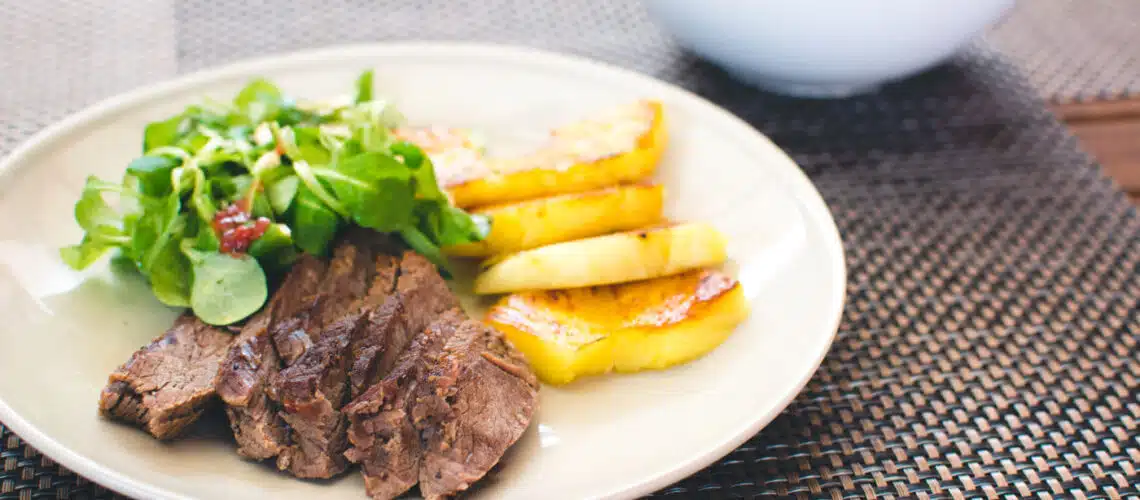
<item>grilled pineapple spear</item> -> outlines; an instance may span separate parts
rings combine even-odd
[[[517,252],[556,243],[648,226],[659,222],[662,218],[664,190],[660,185],[630,185],[613,187],[581,193],[574,193],[481,208],[471,212],[488,216],[493,221],[490,234],[481,242],[445,248],[449,255],[465,257],[486,257]]]
[[[731,277],[714,270],[694,270],[678,275],[626,284],[565,290],[524,292],[506,296],[488,311],[487,322],[504,333],[513,344],[523,352],[541,380],[549,384],[565,384],[581,376],[606,373],[611,371],[626,372],[665,368],[698,358],[721,344],[749,314],[749,305],[739,284]]]
[[[399,128],[393,131],[395,138],[418,144],[433,161],[438,181],[454,204],[491,217],[493,230],[483,242],[444,249],[449,255],[464,257],[486,257],[655,224],[661,220],[664,193],[660,186],[633,183],[651,175],[665,146],[666,136],[661,103],[654,101],[638,101],[605,111],[554,130],[545,146],[529,154],[512,158],[486,158],[482,140],[470,130],[436,126]]]
[[[508,158],[490,158],[480,163],[461,163],[451,166],[439,165],[441,183],[459,207],[464,208],[531,199],[560,194],[582,192],[644,179],[653,173],[668,139],[661,102],[645,100],[610,109],[597,115],[553,130],[546,145],[529,154]]]
[[[474,289],[477,294],[498,294],[518,291],[560,289],[621,283],[670,275],[692,269],[719,265],[726,260],[726,242],[724,236],[712,226],[702,223],[686,223],[630,231],[559,243],[492,258],[483,264],[484,270],[475,278]]]

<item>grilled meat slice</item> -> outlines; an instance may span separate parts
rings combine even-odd
[[[411,345],[402,353],[394,367],[380,382],[375,384],[345,407],[343,411],[349,419],[348,439],[352,446],[346,453],[348,459],[361,465],[367,492],[372,499],[390,499],[404,493],[418,482],[422,452],[420,436],[413,422],[413,406],[427,371],[426,360],[438,358],[446,340],[466,318],[461,311],[455,309],[445,313],[425,331],[415,337]]]
[[[105,417],[126,422],[141,427],[158,439],[170,439],[176,437],[200,417],[205,410],[216,400],[215,384],[219,366],[234,338],[233,334],[204,323],[188,313],[179,317],[170,329],[149,344],[133,354],[130,359],[109,376],[108,384],[100,394],[99,411]]]

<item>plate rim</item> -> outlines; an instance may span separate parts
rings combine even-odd
[[[423,40],[341,44],[241,59],[152,83],[145,83],[102,99],[49,125],[22,142],[0,161],[0,184],[5,183],[18,165],[45,149],[47,145],[76,130],[99,122],[138,103],[228,78],[338,59],[381,57],[401,52],[428,52],[476,55],[493,58],[510,58],[548,67],[577,67],[585,71],[607,73],[615,77],[650,86],[672,97],[690,101],[730,122],[750,140],[758,140],[782,154],[794,167],[787,180],[800,185],[797,194],[810,193],[810,198],[794,197],[818,213],[809,214],[828,245],[827,251],[837,274],[838,286],[830,298],[831,312],[828,324],[829,335],[812,365],[784,394],[770,411],[758,417],[743,429],[734,430],[727,439],[714,445],[668,471],[643,480],[631,482],[605,494],[603,498],[628,498],[646,495],[684,479],[712,464],[749,440],[781,414],[803,389],[818,370],[836,337],[846,301],[847,270],[844,245],[833,216],[821,194],[803,170],[787,153],[749,123],[707,99],[677,85],[638,71],[579,55],[510,43]],[[188,498],[171,491],[134,479],[74,451],[53,439],[14,410],[0,396],[0,421],[26,443],[74,473],[119,493],[138,498]]]

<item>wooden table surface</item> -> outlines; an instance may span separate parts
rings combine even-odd
[[[1137,49],[1140,45],[1140,0],[1025,0],[1017,3],[1008,15],[983,37],[987,44],[1010,59],[1079,138],[1085,151],[1091,153],[1104,168],[1134,200],[1140,199],[1140,61],[1137,57]]]
[[[1084,149],[1095,157],[1109,175],[1114,178],[1136,203],[1140,203],[1140,97],[1060,104],[1053,105],[1054,112],[1065,121],[1081,142]]]

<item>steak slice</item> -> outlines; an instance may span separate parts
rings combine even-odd
[[[459,303],[433,264],[418,253],[406,250],[400,259],[398,276],[395,286],[395,293],[390,296],[378,307],[369,312],[353,346],[352,353],[353,364],[350,372],[351,396],[355,399],[368,388],[379,381],[396,366],[397,360],[409,345],[413,337],[422,332],[445,311],[459,307]]]
[[[188,312],[179,317],[170,329],[147,345],[133,354],[130,359],[109,376],[108,384],[100,394],[99,411],[105,417],[126,422],[141,427],[158,439],[170,439],[179,435],[198,418],[215,399],[215,384],[219,366],[234,338],[231,333],[205,324]]]
[[[301,478],[330,478],[344,471],[348,464],[342,454],[346,446],[345,437],[347,422],[339,410],[347,395],[346,372],[346,358],[351,331],[355,328],[359,318],[351,317],[335,324],[324,337],[314,344],[291,366],[280,371],[272,382],[270,396],[282,405],[281,418],[292,428],[292,444],[281,451],[277,458],[277,467]]]
[[[405,251],[401,259],[399,277],[395,290],[401,295],[404,305],[406,322],[410,333],[414,335],[424,331],[442,312],[459,307],[459,302],[450,290],[434,265],[424,257],[412,251]],[[399,353],[397,351],[388,362],[390,367]]]
[[[499,331],[467,318],[448,338],[439,356],[427,360],[428,373],[420,375],[420,390],[413,416],[424,447],[419,473],[420,490],[426,500],[445,498],[463,491],[486,474],[526,430],[537,406],[537,379],[521,354],[508,343]]]
[[[349,460],[361,464],[367,493],[372,499],[390,499],[404,493],[418,482],[422,452],[420,437],[412,419],[413,405],[424,377],[426,360],[438,357],[447,339],[465,319],[461,311],[455,309],[445,313],[429,328],[413,340],[411,344],[400,356],[395,366],[385,377],[347,405],[343,410],[349,420],[348,439],[353,446],[344,453]]]
[[[217,391],[226,406],[226,414],[238,446],[237,453],[243,457],[256,460],[262,460],[276,456],[287,442],[288,436],[287,429],[277,414],[274,404],[268,398],[265,391],[267,382],[279,369],[279,361],[267,333],[272,311],[267,307],[245,325],[223,361],[219,373]]]
[[[404,351],[411,338],[404,316],[404,304],[397,292],[387,298],[379,307],[369,310],[363,318],[351,347],[351,355],[352,363],[349,376],[351,398],[356,398],[367,389],[381,380],[395,366],[395,356]]]
[[[300,298],[295,305],[292,300],[283,311],[274,315],[274,321],[270,328],[270,335],[284,366],[291,365],[315,342],[320,338],[322,330],[343,317],[368,290],[372,280],[373,269],[371,243],[362,235],[354,232],[340,242],[335,249],[327,271],[314,293]]]
[[[260,460],[277,456],[288,443],[288,431],[277,411],[277,406],[266,394],[268,382],[280,370],[280,362],[268,331],[274,315],[296,313],[304,308],[307,299],[314,295],[325,271],[324,263],[306,254],[295,263],[265,308],[247,322],[222,363],[218,377],[218,393],[226,404],[226,413],[238,447],[237,452],[243,457]]]
[[[373,276],[369,287],[347,305],[339,297],[337,302],[324,302],[321,307],[336,308],[341,316],[325,318],[332,324],[322,330],[316,342],[291,365],[280,372],[272,382],[271,396],[282,405],[281,416],[291,427],[293,443],[278,455],[278,467],[299,477],[310,478],[328,478],[340,473],[348,466],[343,452],[347,446],[345,435],[347,421],[340,411],[349,394],[348,371],[352,363],[352,350],[367,347],[362,340],[362,326],[366,325],[371,312],[386,300],[396,285],[397,263],[393,257],[383,254],[376,256],[369,276]],[[360,250],[357,256],[371,251]]]

